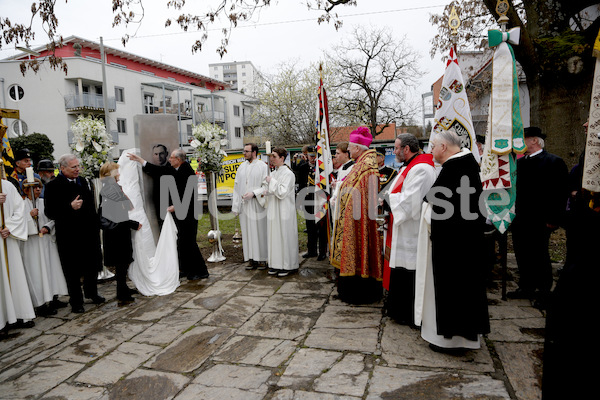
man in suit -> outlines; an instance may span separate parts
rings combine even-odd
[[[90,299],[96,304],[102,303],[106,300],[97,293],[97,276],[102,267],[102,254],[100,244],[100,225],[94,202],[94,196],[89,182],[84,178],[79,176],[80,170],[80,160],[72,154],[64,154],[59,160],[60,174],[46,185],[44,201],[46,216],[55,221],[56,238],[59,255],[66,281],[71,306],[74,313],[84,313],[83,296]],[[83,295],[81,290],[80,279],[82,275],[84,279],[83,286]]]
[[[178,199],[173,200],[173,193],[164,182],[160,185],[161,195],[165,195],[164,191],[168,191],[169,206],[166,211],[173,212],[174,220],[178,230],[177,245],[180,273],[187,276],[188,281],[208,278],[209,274],[204,260],[196,242],[197,228],[197,216],[194,211],[194,204],[197,193],[197,180],[194,170],[187,161],[185,151],[178,149],[172,152],[169,158],[170,165],[161,166],[150,163],[135,154],[129,153],[129,158],[142,164],[144,172],[156,179],[165,176],[174,176]],[[186,189],[187,185],[192,185],[192,196],[186,197]],[[185,208],[184,213],[175,209],[178,204]],[[159,210],[161,215],[164,215],[164,210]]]
[[[544,140],[546,136],[538,127],[525,128],[524,133],[527,149],[524,156],[517,161],[517,173],[515,215],[512,225],[513,245],[520,275],[518,290],[506,294],[511,298],[525,298],[533,300],[536,307],[544,308],[553,282],[552,269],[549,253],[549,241],[551,233],[563,223],[568,193],[568,172],[565,162],[559,157],[544,150]]]

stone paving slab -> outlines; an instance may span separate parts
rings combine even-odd
[[[295,340],[299,339],[305,335],[310,327],[314,322],[315,318],[310,317],[284,313],[272,313],[258,312],[248,320],[245,324],[240,327],[238,333],[242,335],[257,336]]]
[[[442,372],[416,371],[375,366],[370,384],[367,400],[402,400],[425,399],[445,400],[462,399],[480,399],[497,400],[510,399],[502,381],[496,380],[484,375],[473,375]],[[422,396],[426,393],[426,397]]]
[[[216,326],[231,327],[237,328],[244,324],[247,320],[259,310],[268,299],[268,297],[236,296],[238,297],[233,297],[202,321],[203,324]]]
[[[275,392],[271,400],[358,400],[362,398],[360,397],[347,396],[325,393],[313,392],[309,392],[300,390],[296,391],[288,389],[282,389]]]
[[[217,361],[240,364],[248,364],[269,367],[277,367],[286,361],[294,352],[298,343],[290,340],[274,339],[245,336],[233,336],[215,355],[213,360]]]
[[[305,294],[282,294],[279,292],[269,298],[261,309],[262,312],[283,312],[293,314],[304,314],[311,315],[319,312],[321,307],[325,304],[327,298]]]
[[[167,316],[132,338],[133,341],[163,346],[167,345],[208,315],[211,311],[200,309],[191,309],[181,308],[176,312]]]
[[[369,374],[368,365],[365,365],[365,354],[347,353],[327,371],[315,380],[313,387],[315,391],[322,392],[361,397],[365,391],[369,378]]]
[[[190,378],[180,374],[156,371],[152,371],[143,369],[138,369],[124,379],[117,382],[110,390],[110,399],[146,400],[153,399],[160,399],[169,400],[174,398],[189,382]]]
[[[495,346],[511,384],[515,391],[518,399],[539,399],[541,391],[541,372],[542,366],[540,361],[540,357],[543,353],[543,344],[539,343],[499,343]]]
[[[309,347],[333,350],[341,350],[356,351],[370,353],[376,353],[378,348],[379,327],[371,328],[342,329],[328,328],[313,328],[304,344]]]
[[[77,376],[76,382],[93,385],[108,385],[116,383],[122,377],[132,372],[153,355],[161,350],[161,347],[132,342],[125,342],[112,352],[98,361],[90,367]]]
[[[18,378],[6,382],[0,383],[0,392],[5,399],[24,399],[30,396],[34,396],[49,390],[55,387],[62,382],[82,369],[84,365],[77,363],[58,360],[49,360],[38,363]]]
[[[233,330],[227,328],[215,327],[202,326],[194,328],[183,335],[146,363],[145,366],[152,369],[184,373],[193,371],[197,368],[232,335]]]
[[[219,281],[208,287],[184,305],[185,308],[201,308],[209,310],[215,310],[225,303],[240,289],[246,284],[244,282],[232,281]]]
[[[382,357],[387,364],[391,366],[412,366],[449,369],[455,370],[475,372],[494,372],[493,361],[488,349],[483,340],[480,349],[466,352],[465,354],[460,356],[444,354],[435,352],[430,349],[428,343],[420,337],[420,330],[403,325],[397,324],[388,320],[385,325],[381,341],[381,349]]]
[[[39,400],[109,400],[108,388],[100,387],[93,387],[88,385],[74,384],[76,385],[64,383],[51,390]]]
[[[318,377],[325,371],[329,370],[335,363],[343,357],[343,353],[330,351],[306,348],[301,348],[294,356],[277,383],[277,386],[298,389],[310,388],[314,380]]]

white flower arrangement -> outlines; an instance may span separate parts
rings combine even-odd
[[[194,139],[189,143],[194,149],[194,156],[198,159],[199,165],[199,169],[204,172],[214,172],[217,174],[224,172],[222,167],[223,159],[228,154],[221,148],[229,143],[226,138],[227,132],[216,125],[206,122],[193,126],[192,131]]]
[[[108,160],[111,147],[112,136],[107,131],[103,121],[90,115],[86,117],[80,115],[75,122],[70,126],[74,136],[71,146],[74,155],[81,159],[82,169],[81,175],[87,178],[93,178],[98,177],[100,166]]]

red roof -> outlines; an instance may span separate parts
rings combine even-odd
[[[330,139],[331,143],[338,143],[350,140],[349,139],[350,133],[360,126],[346,126],[344,127],[330,127]],[[383,129],[383,132],[376,136],[373,140],[394,140],[396,136],[396,127],[395,123],[391,123]],[[378,125],[379,130],[383,125]]]

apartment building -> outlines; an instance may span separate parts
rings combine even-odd
[[[251,96],[256,95],[255,86],[259,77],[258,71],[250,61],[244,61],[242,62],[237,62],[217,63],[209,64],[209,73],[211,78],[228,83],[231,87],[231,89]]]
[[[46,60],[47,52],[45,46],[35,49],[35,55],[21,53],[0,61],[0,107],[20,110],[20,120],[5,120],[10,137],[36,132],[47,134],[54,144],[56,157],[68,152],[71,139],[70,126],[80,114],[92,114],[106,121],[115,144],[113,156],[117,157],[122,151],[135,146],[134,131],[134,115],[160,113],[177,115],[180,144],[185,148],[191,136],[192,125],[205,121],[218,124],[228,132],[229,148],[242,148],[245,131],[251,128],[249,121],[256,99],[232,90],[226,82],[117,49],[104,46],[105,61],[101,60],[101,44],[75,36],[64,39],[64,46],[55,52],[67,65],[67,72],[52,69]],[[20,70],[21,61],[31,57],[36,58],[42,63],[37,73],[29,71],[23,76]],[[106,88],[108,114],[106,116],[103,89]]]

